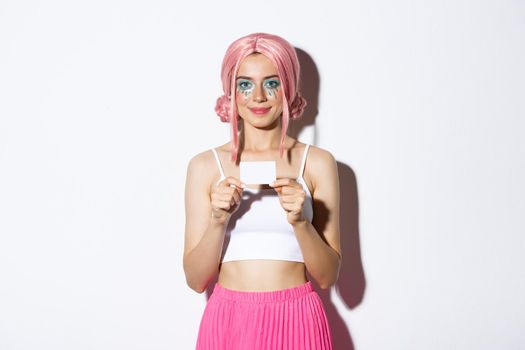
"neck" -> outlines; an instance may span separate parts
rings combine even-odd
[[[264,129],[256,128],[246,123],[243,126],[241,138],[242,138],[243,147],[242,147],[244,151],[261,151],[278,150],[281,142],[281,135],[282,129],[280,123],[270,128]]]

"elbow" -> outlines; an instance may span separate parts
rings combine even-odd
[[[185,273],[186,283],[189,288],[200,294],[207,290],[208,287],[213,277],[213,275],[208,276],[206,277],[202,275],[197,274],[195,271],[189,272],[189,271],[185,269]]]
[[[206,282],[198,278],[195,278],[198,276],[188,275],[186,272],[186,283],[189,288],[200,294],[204,292],[207,288],[208,282]]]
[[[334,280],[334,281],[322,283],[319,284],[320,288],[324,290],[330,289],[334,284],[335,286],[336,280]]]
[[[186,282],[189,288],[200,294],[201,294],[206,290],[206,286],[199,285],[195,283],[192,283],[188,280],[186,280]]]
[[[184,258],[183,263],[183,268],[185,276],[186,283],[189,288],[196,292],[200,294],[204,292],[206,289],[206,285],[205,285],[196,278],[195,273],[192,272],[188,267],[186,263],[186,260]]]
[[[341,260],[339,258],[337,266],[334,268],[333,272],[329,274],[330,275],[325,277],[328,277],[321,281],[319,281],[319,285],[321,289],[326,290],[330,288],[336,284],[338,280],[340,268],[341,264],[340,263]]]
[[[330,288],[336,284],[338,279],[338,275],[336,275],[334,276],[328,280],[328,279],[319,283],[320,288],[324,290],[326,290]]]
[[[319,283],[319,287],[323,290],[329,289],[330,287],[330,285],[328,284],[323,283]]]
[[[200,294],[203,293],[206,288],[202,284],[195,280],[195,278],[191,278],[185,270],[185,277],[187,286],[191,289]]]
[[[193,290],[199,294],[201,294],[207,289],[205,288],[192,288]]]

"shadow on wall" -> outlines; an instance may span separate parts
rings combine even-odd
[[[361,258],[359,232],[358,213],[358,201],[357,184],[355,175],[351,168],[342,163],[338,162],[338,171],[340,183],[340,226],[342,259],[342,263],[338,280],[335,286],[336,292],[343,304],[348,309],[353,309],[357,307],[363,299],[366,283]],[[332,300],[331,289],[325,290],[315,288],[322,299],[332,332],[334,348],[334,350],[354,350],[355,348],[349,330],[334,304]]]
[[[340,220],[341,246],[343,259],[338,281],[335,286],[336,292],[347,309],[354,309],[360,304],[363,298],[366,284],[360,250],[357,182],[354,172],[348,165],[338,162],[338,170],[340,185]],[[315,126],[315,120],[318,114],[318,101],[320,85],[320,80],[317,68],[310,55],[300,49],[296,48],[301,66],[301,85],[300,90],[307,102],[307,106],[302,117],[290,123],[288,134],[295,139],[306,126]],[[313,283],[314,288],[322,299],[332,333],[334,350],[355,350],[353,342],[348,328],[332,300],[331,289],[323,290]],[[216,275],[210,282],[206,291],[206,299],[209,300],[218,276]],[[317,135],[314,129],[313,145],[318,144]],[[309,280],[315,281],[307,272]]]
[[[335,286],[337,294],[347,309],[354,309],[360,304],[363,298],[366,285],[360,251],[358,197],[356,176],[352,169],[346,164],[338,162],[338,171],[340,183],[340,231],[341,235],[342,263],[338,281]],[[315,120],[318,114],[318,103],[320,87],[320,77],[316,66],[311,56],[301,49],[296,48],[301,65],[302,75],[301,92],[308,103],[302,118],[292,123],[289,132],[290,136],[297,138],[301,130],[308,126],[315,125]],[[329,322],[333,338],[334,350],[354,350],[355,348],[348,328],[332,300],[331,290],[322,290],[314,283],[315,288],[322,299]],[[314,134],[313,143],[318,144],[317,134],[314,127]],[[309,280],[313,280],[309,274]]]

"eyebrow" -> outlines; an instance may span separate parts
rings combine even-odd
[[[235,79],[237,80],[238,79],[242,79],[253,80],[252,78],[245,76],[239,76]],[[278,79],[278,75],[273,75],[269,76],[262,78],[265,80],[271,78],[277,77]]]

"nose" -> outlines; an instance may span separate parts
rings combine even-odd
[[[267,99],[265,91],[263,87],[261,86],[257,87],[256,86],[253,97],[254,101],[259,102],[265,102]]]

